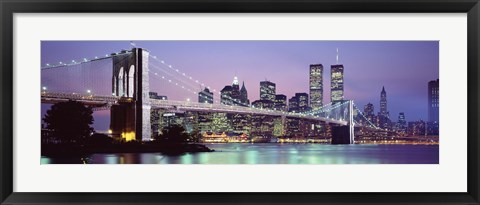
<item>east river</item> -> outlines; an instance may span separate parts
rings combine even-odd
[[[55,158],[41,157],[41,164],[77,164],[81,163],[90,164],[439,164],[439,145],[423,145],[373,144],[335,145],[323,144],[305,144],[283,143],[226,143],[224,144],[204,144],[216,152],[189,153],[178,156],[169,156],[158,153],[127,153],[105,154],[95,154],[82,158]]]

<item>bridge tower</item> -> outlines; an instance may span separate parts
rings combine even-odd
[[[354,121],[353,117],[354,115],[353,102],[352,100],[348,100],[347,109],[344,113],[346,113],[347,125],[343,126],[332,126],[332,144],[354,144]]]
[[[121,54],[112,56],[113,65],[112,84],[112,95],[121,97],[119,104],[111,107],[111,119],[110,128],[113,135],[120,136],[126,140],[136,140],[149,141],[151,138],[151,124],[150,120],[151,114],[151,108],[149,96],[149,52],[141,48],[133,48],[131,52],[123,51]]]

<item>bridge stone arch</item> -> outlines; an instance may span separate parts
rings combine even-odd
[[[138,140],[147,141],[151,140],[151,121],[150,123],[151,108],[149,96],[149,52],[141,48],[133,48],[130,52],[124,51],[122,53],[112,56],[113,65],[112,82],[112,95],[122,97],[118,105],[111,106],[111,118],[110,129],[113,135],[119,136],[128,141],[133,140]]]

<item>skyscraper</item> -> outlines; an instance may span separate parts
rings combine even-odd
[[[220,91],[221,99],[221,104],[229,105],[233,105],[234,104],[232,96],[232,93],[233,87],[229,85],[227,85]]]
[[[308,111],[310,107],[309,106],[308,99],[308,94],[306,93],[296,93],[295,96],[297,98],[298,102],[298,108],[300,112]]]
[[[309,104],[308,101],[308,94],[306,93],[296,93],[294,94],[296,95],[289,99],[289,107],[288,111],[291,112],[302,112],[310,110]]]
[[[247,88],[246,90],[245,85],[245,84],[246,83],[242,82],[242,86],[240,90],[240,99],[243,104],[248,104],[246,105],[250,104],[250,102],[248,98]]]
[[[291,112],[298,112],[298,101],[297,97],[293,96],[294,97],[290,98],[288,102],[289,102],[288,105],[288,111]]]
[[[399,131],[406,132],[407,130],[407,123],[405,118],[405,114],[402,112],[400,112],[398,117],[397,126],[397,130]]]
[[[273,102],[275,99],[276,90],[276,86],[275,83],[268,81],[261,81],[260,84],[260,100],[269,100]]]
[[[334,103],[341,101],[344,99],[344,69],[343,65],[339,64],[337,65],[332,65],[331,68],[331,102]]]
[[[320,109],[323,105],[323,65],[321,64],[313,64],[311,65],[310,66],[309,81],[310,95],[310,104],[312,109],[315,110]]]
[[[428,84],[428,121],[431,122],[438,122],[439,120],[439,79],[431,81]]]
[[[204,88],[204,90],[200,91],[198,94],[198,102],[201,103],[208,103],[213,104],[213,92],[211,92],[208,88]]]
[[[390,122],[389,113],[387,109],[387,95],[384,87],[382,87],[382,90],[380,96],[380,111],[378,114],[378,118],[380,127],[383,128],[390,128]]]
[[[241,98],[239,83],[237,76],[234,76],[234,78],[232,84],[232,91],[231,95],[232,99],[234,99],[240,101],[240,96]]]
[[[275,96],[274,107],[277,110],[286,111],[287,105],[287,98],[286,96],[282,94],[279,94]]]
[[[243,94],[239,87],[238,79],[235,75],[232,85],[228,85],[223,88],[220,92],[221,102],[222,104],[231,105],[245,106],[249,106],[248,98],[246,100],[248,103],[246,103],[242,100],[243,96],[247,97],[247,92],[243,85],[242,87],[243,93]]]
[[[369,121],[373,123],[375,122],[374,105],[371,103],[367,103],[369,104],[365,105],[364,110],[364,115]]]
[[[364,114],[365,116],[374,115],[374,107],[372,103],[368,103],[368,104],[364,106]]]
[[[389,114],[387,110],[387,95],[384,87],[382,87],[381,95],[380,100],[380,115],[382,115],[386,117],[389,117]]]

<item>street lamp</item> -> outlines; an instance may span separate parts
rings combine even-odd
[[[88,92],[90,95],[91,91],[92,90],[87,90],[87,94]]]
[[[47,87],[43,86],[42,89],[44,91],[48,90],[47,89]]]

